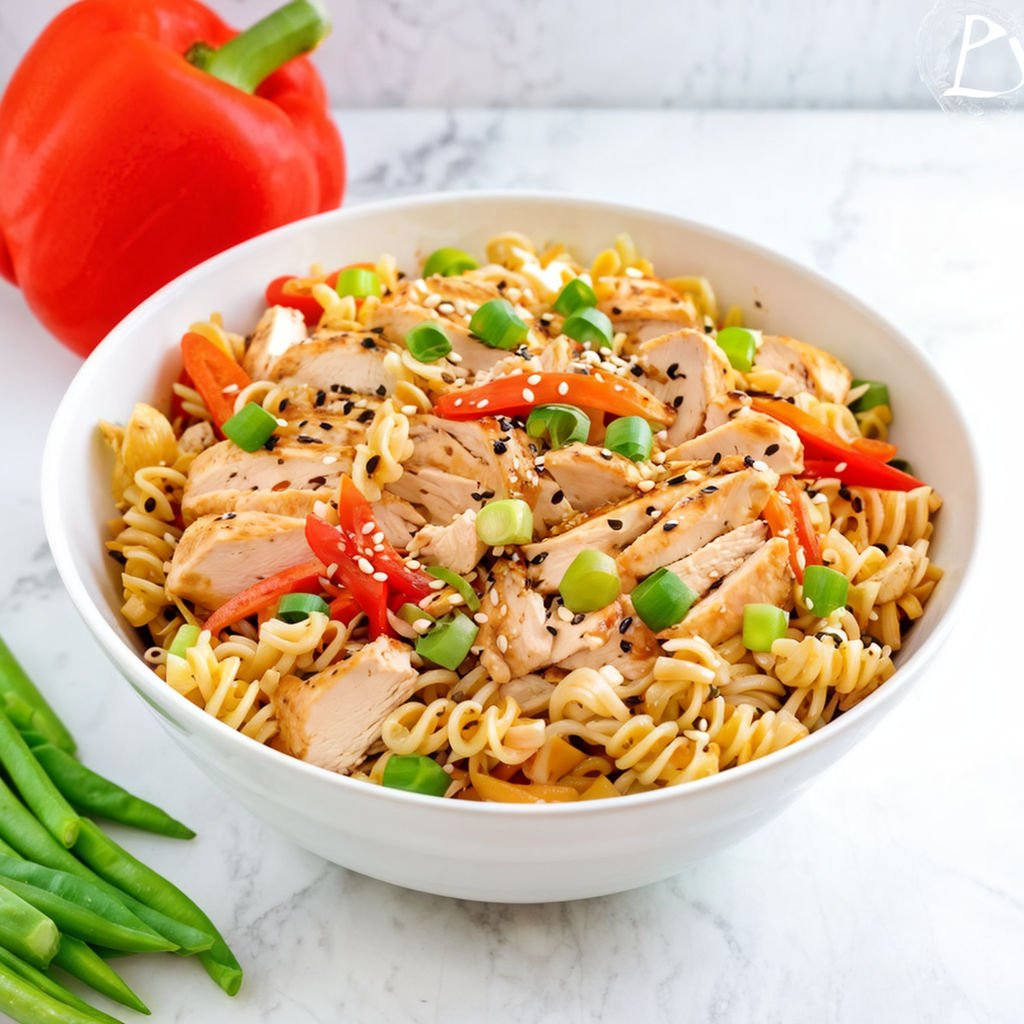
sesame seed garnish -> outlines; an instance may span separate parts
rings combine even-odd
[[[765,456],[770,456],[774,454],[779,451],[780,447],[779,443],[774,443],[767,446],[764,452]]]
[[[524,388],[522,392],[522,396],[524,400],[529,403],[533,403],[535,400],[535,396],[533,391],[528,388]]]
[[[844,472],[847,468],[847,462],[844,461],[836,464],[835,468],[835,472],[840,473]]]
[[[413,622],[413,629],[418,633],[424,633],[428,631],[433,624],[430,619],[418,619]]]
[[[499,634],[496,639],[496,645],[500,653],[506,653],[508,649],[508,640],[503,634]]]
[[[703,479],[703,475],[699,472],[695,470],[689,470],[684,475],[685,481],[694,482]]]
[[[492,606],[497,607],[499,603],[499,599],[497,591],[494,589],[492,589],[488,592],[489,600]]]
[[[360,556],[357,561],[357,564],[361,571],[367,575],[372,576],[375,571],[373,565],[364,557]]]
[[[417,406],[409,404],[401,407],[401,411],[405,416],[414,415],[418,410]],[[457,405],[461,403],[461,398],[455,404]]]
[[[645,493],[651,491],[655,486],[654,481],[648,480],[641,480],[637,486],[640,491]]]
[[[483,409],[489,405],[489,400],[485,398],[480,400],[476,404],[478,409]]]
[[[473,619],[477,624],[482,625],[487,624],[489,620],[486,614],[478,612],[473,615]]]
[[[378,582],[385,582],[389,579],[386,573],[379,571],[373,573],[372,576],[373,579]]]
[[[438,579],[432,581],[429,585],[432,589],[437,590],[443,589],[446,584],[443,580]]]
[[[541,374],[531,374],[527,379],[527,383],[534,386],[540,383],[542,379]]]
[[[279,426],[284,427],[288,425],[288,420],[281,418],[275,418],[276,424]]]
[[[416,570],[421,568],[422,564],[419,560],[415,559],[409,559],[405,564],[411,569]]]
[[[431,293],[423,300],[422,304],[424,308],[431,309],[440,305],[442,298],[438,293]]]
[[[232,383],[225,386],[222,390],[222,394],[232,394],[238,392],[240,386],[236,383]]]
[[[569,389],[568,382],[563,381],[558,384],[556,391],[559,395],[564,396],[568,393]]]

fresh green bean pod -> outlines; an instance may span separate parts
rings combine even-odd
[[[39,820],[56,839],[66,847],[71,848],[77,839],[79,827],[79,817],[53,783],[5,712],[0,709],[0,760],[25,802]]]
[[[45,734],[54,736],[58,740],[57,745],[71,754],[75,752],[75,743],[70,733],[22,668],[1,637],[0,639],[0,695],[13,694],[21,698],[34,709],[46,723]]]
[[[151,931],[144,924],[141,931],[110,921],[100,914],[47,890],[8,877],[0,879],[0,889],[6,889],[51,919],[62,933],[90,942],[98,943],[108,947],[134,953],[173,951],[179,947]]]
[[[29,736],[37,736],[54,745],[60,747],[61,737],[46,717],[16,692],[0,693],[0,709],[5,710],[9,718],[25,739],[32,746]]]
[[[144,1014],[151,1014],[149,1009],[114,970],[85,943],[69,935],[61,935],[59,949],[51,962],[95,990],[119,1003]]]
[[[0,964],[0,1010],[19,1024],[116,1024],[116,1019],[88,1007],[83,1003],[79,1006],[72,1005],[55,997],[27,980],[20,974],[5,964]]]
[[[172,838],[192,839],[196,833],[173,818],[160,808],[136,796],[83,765],[66,752],[51,744],[33,746],[33,753],[55,786],[70,804],[82,813],[99,817]]]
[[[105,1024],[122,1024],[117,1019],[91,1006],[63,986],[47,973],[36,968],[0,946],[0,967],[5,967],[28,983],[34,986],[47,996],[60,1002],[73,1009],[90,1015],[89,1020],[101,1021]],[[0,1010],[4,1010],[2,999],[0,999]]]
[[[213,980],[229,995],[236,994],[241,984],[243,972],[232,952],[209,918],[192,900],[165,878],[135,858],[102,832],[93,821],[82,818],[80,834],[74,852],[99,876],[145,903],[196,928],[214,934],[214,945],[207,951],[199,954],[200,961]]]
[[[38,968],[47,968],[57,950],[60,937],[57,927],[51,919],[6,887],[0,884],[0,945]]]

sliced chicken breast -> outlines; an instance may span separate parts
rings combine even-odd
[[[789,564],[789,550],[787,540],[773,537],[764,544],[737,569],[725,578],[722,583],[694,605],[682,622],[658,634],[661,639],[701,636],[712,644],[722,643],[742,630],[743,610],[747,603],[768,603],[787,609],[792,606],[792,591],[793,577]]]
[[[551,663],[552,636],[546,628],[546,612],[543,597],[527,585],[525,573],[521,564],[503,560],[495,565],[492,583],[483,597],[480,613],[488,618],[481,626],[475,642],[481,649],[480,662],[494,680],[504,684],[514,677],[522,676]]]
[[[628,335],[627,351],[632,350],[636,345],[683,328],[701,327],[694,305],[691,300],[680,295],[662,282],[623,276],[616,279],[613,295],[599,302],[598,308],[611,318],[616,332],[622,331]]]
[[[488,548],[478,538],[475,524],[476,514],[475,510],[468,510],[454,517],[447,526],[429,524],[422,527],[411,541],[410,553],[425,564],[443,566],[461,575],[466,575],[474,569]]]
[[[701,460],[718,460],[726,456],[738,456],[764,463],[778,474],[799,474],[803,469],[803,446],[795,431],[771,417],[757,412],[744,411],[725,423],[698,435],[667,452],[667,461]]]
[[[757,520],[723,534],[684,558],[666,566],[701,597],[721,580],[735,570],[764,544],[767,538],[767,527],[763,521]]]
[[[379,501],[373,503],[375,521],[389,543],[398,550],[404,551],[408,549],[417,530],[424,526],[425,520],[411,504],[385,491]]]
[[[243,367],[254,381],[266,379],[272,365],[291,348],[305,341],[307,337],[307,329],[303,315],[299,310],[281,306],[272,306],[265,311],[255,329],[242,360]]]
[[[534,507],[534,528],[536,537],[543,537],[547,535],[551,527],[558,525],[575,516],[576,511],[566,497],[565,494],[553,479],[545,473],[540,475]]]
[[[635,463],[622,455],[587,444],[578,443],[545,453],[543,460],[544,472],[554,480],[565,501],[575,510],[587,512],[612,502],[618,502],[635,495],[637,485],[643,477]]]
[[[372,743],[379,738],[383,722],[390,713],[408,700],[416,689],[418,674],[411,664],[409,647],[382,635],[346,659],[304,680],[289,675],[280,681],[273,698],[283,744],[291,755],[331,771],[347,774],[361,762]]]
[[[555,604],[555,612],[549,618],[548,627],[556,631],[551,653],[552,665],[568,670],[582,667],[599,668],[606,665],[616,668],[626,679],[633,680],[641,677],[651,670],[661,651],[656,637],[635,613],[628,596],[623,595],[604,609],[584,615],[577,615],[568,620],[558,613],[559,603]]]
[[[777,371],[792,379],[800,390],[812,391],[820,400],[842,404],[846,402],[851,382],[851,372],[834,356],[817,347],[790,337],[780,336],[764,336],[755,356],[754,367]]]
[[[736,391],[726,391],[716,395],[709,401],[705,416],[704,431],[710,431],[727,423],[746,410],[750,409],[752,402],[751,397],[744,392]]]
[[[267,379],[289,383],[303,383],[326,392],[335,389],[347,388],[358,394],[385,396],[394,383],[384,369],[384,357],[387,348],[378,335],[373,333],[340,332],[324,336],[318,335],[290,348],[273,362],[268,369]]]

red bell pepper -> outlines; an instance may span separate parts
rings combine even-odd
[[[0,273],[21,287],[29,306],[53,334],[84,355],[130,310],[163,284],[209,256],[273,227],[337,206],[344,190],[344,157],[340,137],[331,119],[322,82],[311,63],[300,56],[314,48],[330,28],[322,5],[295,0],[239,35],[199,0],[82,0],[65,8],[49,25],[16,69],[0,105]]]
[[[211,615],[203,626],[215,637],[229,626],[272,605],[283,595],[296,592],[320,591],[319,579],[325,570],[319,559],[313,559],[270,576],[231,598]]]
[[[596,373],[586,374],[544,372],[535,374],[520,374],[499,378],[477,387],[453,390],[442,395],[434,405],[436,415],[455,420],[475,419],[493,415],[526,416],[535,406],[549,404],[568,404],[602,411],[618,416],[638,416],[667,426],[673,421],[675,413],[643,388],[629,380],[612,374]]]
[[[882,462],[887,462],[896,457],[898,453],[897,446],[888,442],[871,438],[857,437],[850,444],[855,450],[864,455]]]
[[[318,278],[304,278],[292,275],[283,275],[272,280],[265,290],[265,299],[268,306],[278,305],[296,309],[301,312],[307,324],[311,326],[318,322],[323,312],[322,305],[311,295],[312,285],[316,283],[323,283],[335,289],[341,269],[322,277]],[[367,262],[351,264],[344,268],[355,267],[374,270],[375,264]],[[356,299],[357,307],[363,299]]]
[[[791,475],[783,475],[779,480],[778,491],[788,500],[790,509],[794,522],[796,537],[804,553],[804,565],[822,565],[822,555],[818,535],[812,524],[803,499],[803,491]]]
[[[218,432],[223,436],[220,428],[233,415],[237,392],[251,384],[251,379],[243,368],[207,338],[194,332],[188,332],[183,337],[181,346],[184,368],[211,414]]]
[[[846,459],[805,459],[802,477],[812,479],[837,478],[845,485],[871,487],[884,490],[909,491],[924,485],[920,480],[896,468],[867,459],[862,463],[855,463]]]
[[[782,399],[753,397],[752,408],[775,418],[795,430],[803,443],[806,455],[805,461],[830,460],[834,468],[843,467],[840,471],[825,475],[838,476],[845,481],[853,482],[853,474],[866,485],[884,489],[906,491],[922,485],[921,481],[867,454],[846,442],[829,428],[793,404]],[[885,444],[881,442],[870,442],[874,445]]]
[[[804,572],[804,565],[801,558],[802,550],[797,534],[793,511],[777,492],[772,492],[761,514],[774,538],[780,537],[786,540],[789,546],[789,559],[791,568],[798,582],[803,582]]]

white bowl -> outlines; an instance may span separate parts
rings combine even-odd
[[[214,780],[259,816],[322,857],[376,878],[423,891],[470,899],[515,902],[568,900],[626,890],[673,875],[688,861],[714,853],[770,819],[844,753],[905,695],[947,635],[974,550],[979,512],[977,464],[961,413],[948,389],[918,350],[878,315],[824,279],[766,250],[703,226],[655,212],[557,195],[472,193],[427,196],[354,207],[286,226],[215,257],[166,286],[121,322],[86,362],[65,395],[50,430],[42,474],[46,532],[61,576],[87,626],[138,694],[157,712],[168,731]],[[657,793],[572,805],[521,806],[448,801],[390,790],[338,776],[259,745],[216,721],[161,682],[139,657],[144,645],[119,614],[120,593],[113,565],[104,553],[105,523],[110,517],[109,458],[93,425],[100,417],[124,422],[136,400],[163,400],[178,369],[178,342],[187,324],[218,309],[231,327],[246,331],[258,318],[264,284],[283,272],[300,271],[314,261],[336,266],[390,251],[406,269],[439,245],[456,245],[480,254],[489,235],[508,229],[523,231],[539,242],[560,240],[589,257],[626,230],[662,274],[705,273],[726,302],[742,305],[753,325],[816,342],[836,353],[858,374],[887,380],[897,410],[896,439],[918,470],[945,497],[932,552],[946,574],[900,655],[897,675],[859,705],[819,732],[779,753],[703,780]]]

